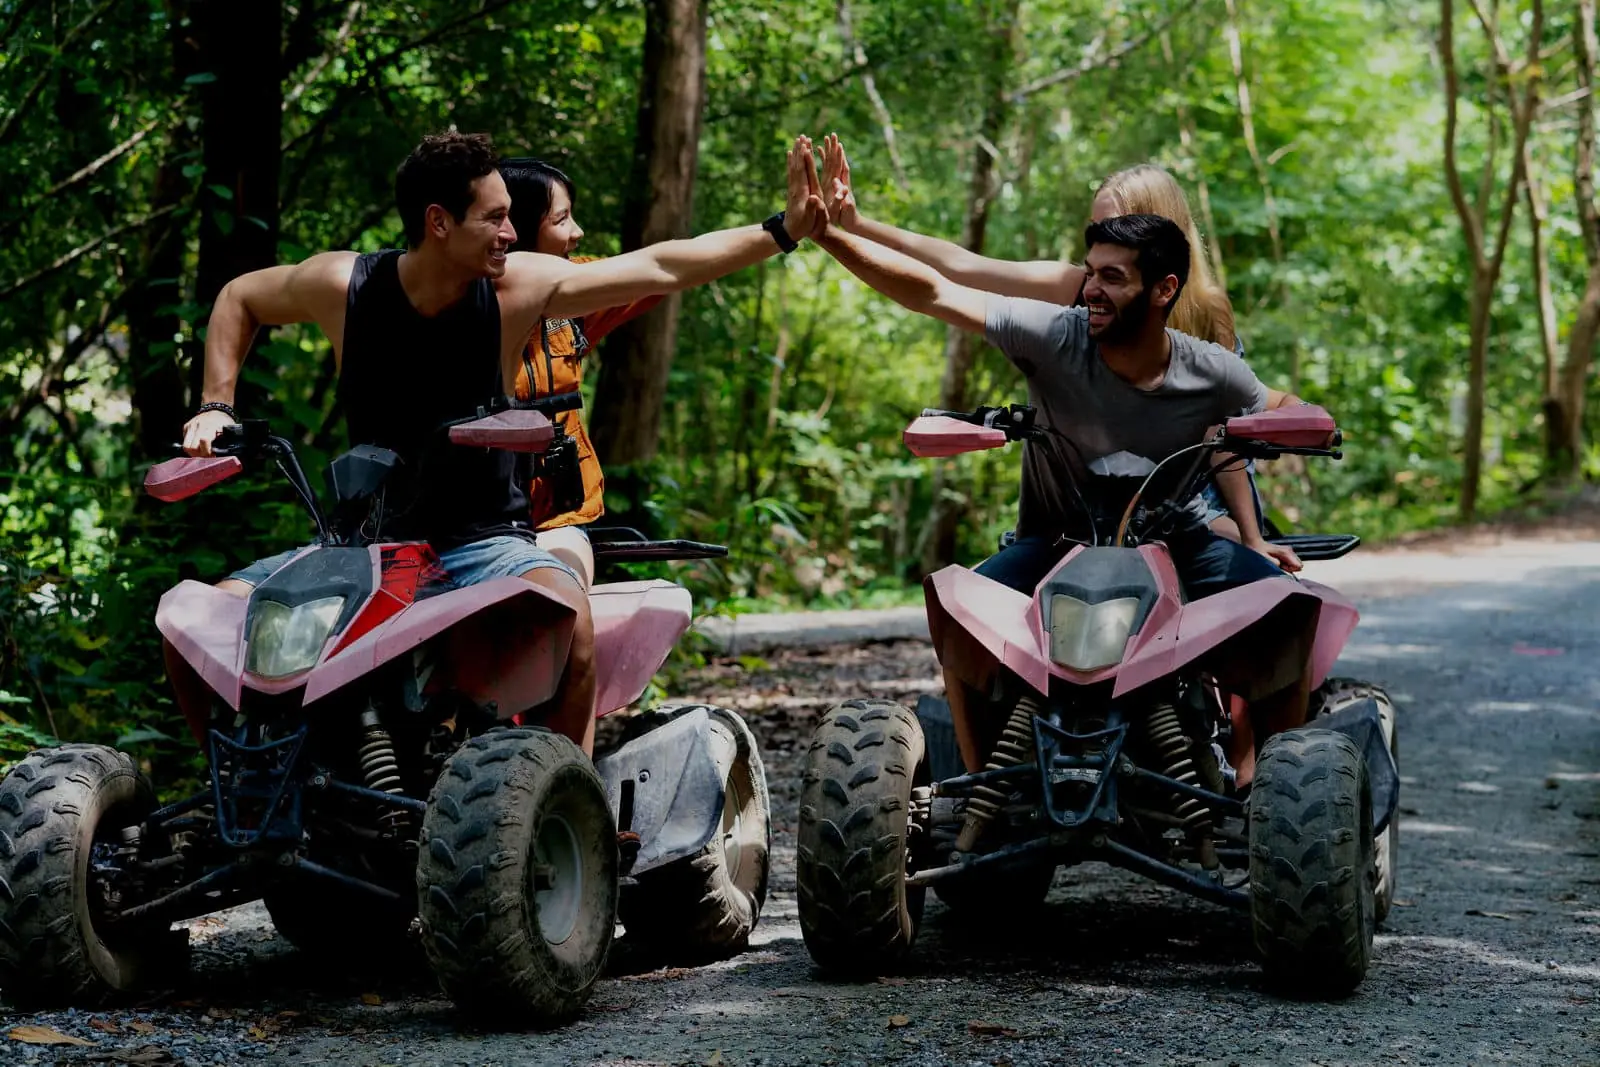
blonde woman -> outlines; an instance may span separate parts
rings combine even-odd
[[[849,232],[910,255],[959,284],[996,294],[1070,305],[1080,304],[1086,274],[1080,265],[1060,260],[1011,261],[976,254],[953,242],[920,234],[865,217],[853,197],[848,159],[836,134],[824,140],[823,189],[835,222]],[[1114,173],[1103,182],[1092,201],[1090,223],[1128,214],[1156,214],[1172,220],[1184,231],[1190,246],[1190,275],[1167,321],[1171,328],[1240,352],[1231,303],[1211,271],[1201,238],[1182,188],[1168,172],[1156,165],[1142,164]],[[1224,509],[1213,487],[1207,487],[1208,519],[1214,532],[1239,542],[1239,527]],[[1268,408],[1276,408],[1289,399],[1288,394],[1269,389]]]

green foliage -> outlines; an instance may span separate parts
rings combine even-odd
[[[1204,190],[1248,357],[1264,380],[1334,409],[1347,433],[1346,461],[1264,472],[1263,487],[1278,516],[1297,527],[1337,527],[1379,538],[1451,520],[1460,478],[1469,264],[1440,163],[1444,102],[1433,55],[1436,6],[1357,0],[1239,0],[1240,47],[1274,210],[1245,143],[1223,5],[1155,1],[853,0],[851,16],[884,109],[870,99],[830,4],[733,0],[710,6],[695,230],[749,223],[780,207],[782,150],[793,133],[838,131],[850,149],[862,208],[882,220],[953,239],[961,235],[986,83],[1016,91],[1075,67],[1084,73],[1014,99],[997,142],[986,251],[1007,258],[1077,257],[1093,191],[1107,172],[1152,159]],[[202,103],[218,84],[218,61],[193,52],[187,0],[19,6],[0,45],[0,441],[0,763],[48,735],[116,742],[183,774],[194,756],[167,692],[152,612],[161,593],[183,577],[207,580],[308,537],[306,519],[267,475],[239,478],[185,505],[158,507],[137,493],[143,472],[178,431],[152,413],[187,410],[207,312],[196,292],[200,203],[228,204],[236,188],[208,169]],[[916,603],[915,576],[939,467],[905,454],[899,432],[941,389],[946,330],[865,290],[812,247],[684,294],[659,456],[635,471],[610,470],[612,511],[642,506],[665,532],[729,544],[728,560],[628,569],[685,581],[706,611]],[[615,253],[633,157],[644,23],[640,6],[608,0],[381,0],[343,26],[346,4],[285,3],[283,97],[280,180],[279,259],[290,263],[322,248],[376,249],[396,242],[392,169],[421,133],[447,125],[491,131],[505,152],[547,157],[575,178],[586,252]],[[1542,472],[1542,369],[1528,238],[1519,218],[1494,306],[1484,511],[1517,505]],[[258,348],[243,374],[260,414],[297,442],[312,477],[343,444],[328,343],[314,328],[282,328]],[[1540,125],[1533,144],[1551,205],[1550,260],[1562,333],[1573,317],[1586,264],[1573,201],[1571,125],[1561,113]],[[945,462],[943,487],[961,505],[960,556],[981,559],[1014,519],[1018,456],[1009,450]],[[1462,22],[1463,171],[1472,187],[1488,137],[1489,53],[1472,23]],[[973,403],[1019,399],[1023,383],[996,351],[983,348],[968,382]],[[1570,92],[1570,16],[1552,15],[1551,95]],[[994,69],[990,30],[1016,8],[1019,46]],[[890,162],[883,117],[891,118],[904,179]]]

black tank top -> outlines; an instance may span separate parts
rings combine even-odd
[[[492,280],[475,280],[463,299],[432,318],[419,315],[406,296],[398,278],[399,249],[358,256],[349,282],[338,393],[352,445],[371,444],[396,452],[403,461],[385,488],[384,539],[426,539],[439,551],[491,536],[510,534],[532,538],[520,458],[511,452],[451,446],[440,424],[469,416],[504,392],[500,363],[500,312]]]

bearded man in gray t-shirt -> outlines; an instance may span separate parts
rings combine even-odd
[[[1017,541],[977,567],[979,573],[1029,594],[1071,547],[1071,540],[1086,539],[1089,520],[1071,486],[1084,484],[1087,475],[1141,475],[1178,450],[1201,442],[1208,430],[1232,416],[1260,411],[1266,404],[1267,390],[1236,353],[1167,328],[1166,317],[1188,277],[1189,244],[1180,227],[1160,215],[1123,215],[1092,224],[1086,231],[1084,306],[1074,308],[983,293],[948,280],[928,266],[833,226],[819,242],[853,274],[900,304],[985,337],[1024,373],[1041,424],[1056,432],[1025,444]],[[1204,525],[1204,506],[1197,497],[1167,541],[1189,597],[1194,599],[1301,567],[1291,550],[1264,541],[1250,484],[1240,464],[1215,476],[1220,494],[1241,528],[1243,544],[1216,536]]]

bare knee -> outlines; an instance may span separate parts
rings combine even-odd
[[[523,580],[558,593],[564,603],[568,604],[574,612],[574,644],[580,653],[592,644],[593,630],[593,619],[587,591],[579,578],[561,568],[547,566],[528,571],[520,575]]]

